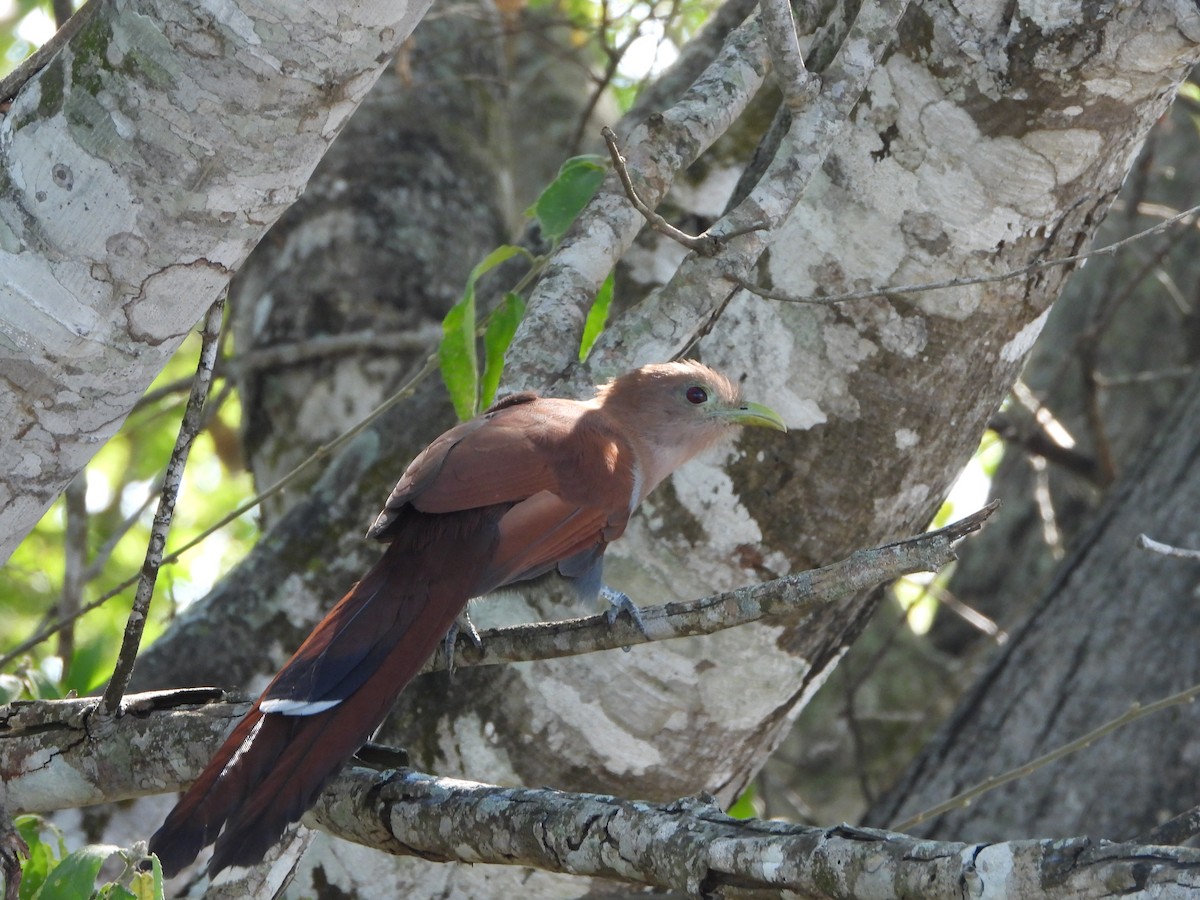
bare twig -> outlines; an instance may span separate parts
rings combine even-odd
[[[128,619],[114,672],[103,694],[102,706],[109,715],[116,714],[131,677],[149,609],[188,456],[194,439],[201,430],[204,404],[210,388],[222,329],[224,302],[223,295],[211,307],[205,319],[201,334],[202,342],[195,379],[176,442],[168,464],[131,613]]]
[[[98,12],[103,6],[98,3],[87,3],[77,13],[71,16],[55,34],[17,67],[0,81],[0,114],[6,112],[6,104],[15,98],[22,88],[47,65],[50,61]]]
[[[1193,560],[1200,560],[1200,551],[1191,549],[1183,548],[1163,543],[1150,538],[1145,534],[1140,534],[1136,540],[1136,546],[1140,549],[1172,557]]]
[[[991,639],[998,645],[1006,643],[1008,639],[1008,634],[997,622],[960,599],[952,592],[936,584],[931,584],[928,588],[930,592],[939,602],[961,618],[966,623]]]
[[[1129,373],[1108,375],[1099,373],[1095,376],[1096,383],[1099,387],[1107,389],[1152,383],[1165,380],[1181,379],[1191,377],[1195,372],[1195,367],[1191,365],[1183,365]]]
[[[440,326],[432,325],[427,329],[392,333],[358,332],[345,334],[316,336],[307,340],[261,347],[238,357],[220,356],[215,367],[215,378],[237,379],[261,369],[308,364],[314,360],[354,353],[381,352],[417,352],[426,350],[437,342],[441,334]],[[133,409],[138,410],[156,403],[166,397],[189,390],[193,379],[185,377],[149,391],[138,400]]]
[[[86,467],[73,479],[64,492],[64,500],[66,523],[64,542],[64,576],[61,597],[57,611],[60,616],[69,616],[81,607],[86,574],[88,547],[88,516],[86,500],[88,478]],[[64,681],[69,673],[75,645],[73,628],[67,628],[60,631],[57,652],[62,661]]]
[[[1096,741],[1135,721],[1165,709],[1194,702],[1200,695],[1200,685],[1194,685],[1184,690],[1145,705],[1136,702],[1124,713],[1070,742],[1022,765],[996,776],[992,776],[944,801],[894,825],[896,831],[907,831],[924,822],[953,810],[966,807],[977,798],[1005,784],[1025,777],[1050,764],[1088,747]]]
[[[724,277],[746,290],[765,299],[783,302],[822,305],[847,302],[896,294],[917,293],[975,285],[997,283],[1026,276],[1045,269],[1061,266],[1071,266],[1090,258],[1111,255],[1137,241],[1169,229],[1180,222],[1200,216],[1200,206],[1195,206],[1142,231],[1099,248],[1070,256],[1038,261],[1024,267],[993,275],[956,278],[939,281],[887,286],[860,291],[823,296],[796,296],[770,291],[732,273],[722,273]]]
[[[1059,442],[1046,430],[1042,421],[1037,419],[1039,427],[1023,428],[1006,413],[996,413],[988,423],[988,427],[1004,440],[1006,444],[1022,448],[1029,454],[1042,457],[1062,469],[1070,472],[1098,486],[1106,486],[1109,482],[1103,481],[1096,462],[1093,458]]]
[[[719,235],[714,235],[707,231],[699,235],[691,235],[673,226],[657,213],[640,197],[633,184],[624,157],[620,154],[616,135],[610,127],[604,126],[601,131],[620,181],[630,202],[652,228],[691,250],[706,256],[714,256],[722,243],[738,235],[765,228],[767,226],[757,224],[745,227],[739,230]]]

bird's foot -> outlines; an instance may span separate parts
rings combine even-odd
[[[465,633],[475,647],[479,650],[483,650],[483,642],[466,609],[464,609],[449,630],[443,640],[443,650],[446,660],[448,674],[452,677],[454,673],[454,656],[457,637],[460,632]]]
[[[623,612],[627,614],[632,623],[644,636],[648,636],[644,621],[638,608],[626,594],[604,585],[600,590],[600,596],[610,605],[605,615],[610,626],[614,624]],[[623,648],[628,651],[628,647]]]

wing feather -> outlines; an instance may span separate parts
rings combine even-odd
[[[538,576],[553,569],[560,560],[590,551],[601,551],[612,538],[612,523],[608,511],[600,507],[577,505],[549,492],[541,492],[515,505],[499,520],[497,541],[485,577],[491,589]],[[623,517],[618,527],[624,529]]]
[[[408,506],[423,513],[444,514],[501,504],[518,504],[546,491],[579,505],[603,508],[614,521],[624,508],[626,517],[637,485],[637,467],[628,441],[602,411],[589,404],[570,400],[538,398],[503,406],[446,432],[413,461],[397,484],[368,536],[388,541],[398,533],[402,509]]]

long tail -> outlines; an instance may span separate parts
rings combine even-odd
[[[264,692],[150,840],[150,850],[159,856],[165,873],[171,876],[190,863],[204,846],[217,842],[209,868],[211,875],[230,865],[255,865],[279,839],[289,824],[300,819],[324,786],[380,725],[400,693],[440,642],[471,595],[467,576],[439,567],[442,578],[428,579],[429,569],[407,548],[393,543],[369,573],[345,595],[308,638]],[[283,708],[301,713],[262,711]]]

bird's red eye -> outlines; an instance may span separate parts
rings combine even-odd
[[[697,405],[704,403],[708,400],[708,393],[702,386],[695,385],[688,388],[686,392],[686,397],[690,403]]]

